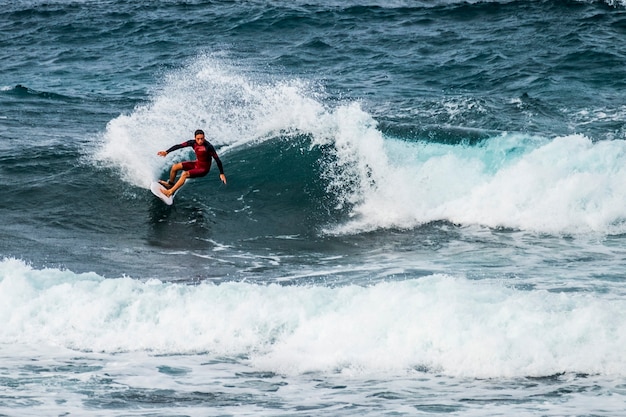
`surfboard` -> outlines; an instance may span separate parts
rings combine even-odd
[[[165,188],[155,181],[152,181],[150,187],[151,192],[157,197],[163,201],[166,205],[172,205],[173,203],[174,196],[175,196],[178,190],[172,196],[168,197],[161,192],[161,190],[165,190]]]

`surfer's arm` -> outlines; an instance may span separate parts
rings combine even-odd
[[[184,142],[181,144],[177,144],[164,151],[162,151],[158,152],[158,155],[163,156],[165,156],[171,152],[185,147],[192,146],[194,141],[192,140],[193,141],[188,141]]]
[[[227,183],[226,178],[224,172],[222,163],[214,148],[212,148],[211,153],[211,155],[215,161],[218,168],[220,172],[220,177],[221,181],[225,184]]]
[[[221,175],[224,175],[224,172],[222,163],[220,159],[216,153],[213,154],[213,159],[214,159],[219,170]]]

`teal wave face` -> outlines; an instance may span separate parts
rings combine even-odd
[[[305,236],[318,234],[322,227],[341,218],[341,211],[334,209],[337,203],[335,197],[326,192],[327,182],[323,177],[323,161],[330,157],[327,149],[312,147],[310,138],[303,135],[292,137],[280,137],[258,144],[253,144],[226,155],[229,183],[228,187],[221,191],[226,195],[220,198],[223,209],[235,211],[237,215],[233,219],[232,228],[251,236],[288,235],[296,235]]]

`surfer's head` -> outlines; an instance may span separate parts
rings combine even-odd
[[[199,129],[195,131],[194,135],[196,142],[196,143],[201,144],[203,143],[205,139],[205,135],[203,130],[201,130]]]

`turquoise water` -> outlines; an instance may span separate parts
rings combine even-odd
[[[254,2],[17,1],[0,10],[0,177],[7,191],[2,199],[0,237],[0,415],[187,416],[224,415],[470,415],[621,416],[626,392],[624,268],[626,264],[626,109],[621,94],[626,79],[625,4],[615,1]],[[161,159],[156,152],[191,138],[196,128],[203,128],[223,161],[229,185],[220,184],[217,169],[185,186],[171,208],[162,204],[147,189],[152,179],[165,176],[171,164],[192,156],[182,150]]]

